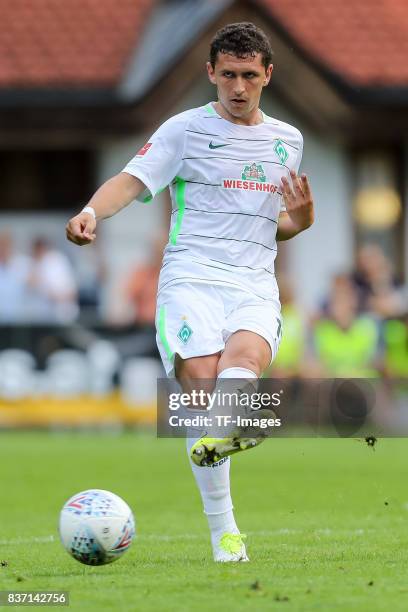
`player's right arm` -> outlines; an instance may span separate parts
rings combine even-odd
[[[136,177],[124,172],[121,172],[105,182],[95,193],[90,200],[87,206],[92,207],[95,213],[95,219],[91,212],[84,212],[82,211],[71,219],[66,226],[66,233],[67,239],[76,244],[81,246],[92,243],[96,236],[95,232],[97,221],[113,216],[125,207],[142,193],[146,188],[143,182]]]
[[[82,211],[68,222],[66,229],[67,239],[81,246],[91,243],[95,238],[95,232],[97,221],[113,216],[134,200],[146,201],[146,195],[150,199],[165,188],[179,172],[181,165],[186,123],[188,121],[190,110],[171,118],[161,125],[149,140],[126,166],[123,171],[107,181],[98,189],[89,202],[87,206],[92,208],[89,212]]]

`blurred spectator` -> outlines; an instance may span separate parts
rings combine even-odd
[[[388,320],[383,325],[384,361],[384,370],[386,375],[392,378],[403,378],[408,379],[408,315],[400,320]]]
[[[397,317],[407,311],[407,294],[405,289],[397,280],[393,272],[391,263],[382,250],[378,245],[371,243],[367,243],[358,250],[356,270],[353,274],[353,282],[358,291],[359,307],[359,312],[371,312],[381,318]]]
[[[314,374],[316,376],[341,377],[376,377],[378,373],[374,366],[374,360],[376,356],[378,347],[378,328],[376,322],[367,315],[358,315],[358,297],[352,282],[347,275],[337,275],[333,280],[326,313],[316,320],[313,327],[312,334],[314,348],[319,364]]]
[[[153,243],[151,256],[149,261],[136,266],[130,273],[125,282],[125,297],[131,305],[133,316],[133,321],[143,325],[153,325],[155,320],[156,302],[158,279],[161,267],[163,254],[163,249],[167,240],[160,236]]]
[[[28,258],[20,254],[16,254],[13,249],[13,243],[11,235],[6,232],[0,235],[0,323],[10,323],[19,322],[23,320],[25,316],[26,294],[29,266],[29,262]]]
[[[32,244],[32,260],[29,278],[30,293],[29,298],[30,320],[36,322],[59,323],[69,323],[76,319],[78,314],[77,289],[74,273],[71,265],[67,257],[56,249],[44,238],[37,238]]]
[[[341,296],[343,293],[346,294],[353,290],[353,285],[351,276],[345,273],[335,274],[331,279],[331,285],[329,288],[329,294],[323,301],[321,308],[321,312],[319,316],[323,316],[330,317],[331,301],[334,295]],[[355,296],[357,294],[354,292]]]
[[[89,248],[81,252],[81,256],[80,260],[75,268],[75,273],[78,285],[78,299],[81,318],[81,322],[85,324],[89,323],[91,324],[100,319],[101,315],[100,310],[104,285],[106,278],[106,268],[100,241]]]
[[[280,298],[282,306],[281,312],[282,318],[282,338],[277,355],[272,365],[270,370],[266,375],[282,378],[295,376],[299,376],[304,365],[304,361],[306,344],[306,330],[305,317],[295,302],[293,290],[292,286],[287,278],[280,278],[279,285]]]

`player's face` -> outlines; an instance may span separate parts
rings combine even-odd
[[[269,82],[273,68],[272,64],[265,68],[262,62],[262,55],[259,53],[252,57],[239,58],[233,55],[218,52],[217,60],[214,69],[208,61],[207,68],[210,81],[217,86],[219,102],[232,121],[237,120],[245,121],[254,117],[258,110],[259,102],[262,90]]]

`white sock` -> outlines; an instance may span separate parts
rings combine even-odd
[[[239,367],[231,367],[225,369],[219,373],[217,380],[220,378],[245,379],[258,379],[256,373],[251,370],[245,368]]]
[[[222,534],[226,532],[233,533],[240,533],[234,518],[232,501],[230,491],[230,457],[220,461],[212,466],[206,467],[200,467],[194,464],[190,458],[190,451],[193,444],[197,441],[198,437],[193,438],[187,438],[187,450],[190,462],[202,499],[205,513],[207,517],[213,546],[217,544]],[[238,367],[236,368],[228,368],[224,370],[219,374],[218,378],[257,379],[256,375],[253,371],[243,368]]]
[[[232,533],[240,533],[235,521],[233,511],[233,506],[230,491],[230,480],[229,476],[230,468],[230,459],[229,457],[211,466],[205,467],[200,467],[194,464],[190,457],[190,452],[192,445],[200,438],[187,438],[187,450],[192,470],[203,501],[204,511],[207,517],[208,523],[210,529],[212,544],[216,545],[223,533],[227,532]]]

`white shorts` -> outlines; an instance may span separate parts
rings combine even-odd
[[[213,285],[192,282],[175,284],[160,291],[157,301],[156,316],[157,343],[164,367],[168,376],[174,376],[174,358],[177,353],[182,359],[213,354],[224,350],[228,338],[235,332],[239,330],[253,331],[263,337],[270,345],[273,360],[276,355],[281,337],[281,325],[280,304],[278,300],[260,298],[244,290],[223,285]]]

